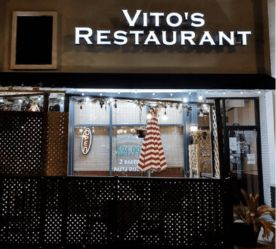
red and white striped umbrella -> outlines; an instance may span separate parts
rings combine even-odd
[[[152,116],[150,120],[148,121],[146,129],[146,135],[143,142],[140,154],[139,160],[138,167],[141,171],[145,171],[150,170],[159,171],[164,170],[167,166],[161,138],[160,129],[158,122],[157,113],[157,109],[151,109],[150,112]]]

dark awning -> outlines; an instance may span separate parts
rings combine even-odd
[[[52,87],[85,88],[125,88],[148,89],[275,89],[275,79],[269,75],[263,74],[142,74],[100,73],[46,72],[2,72],[0,75],[0,84],[3,86],[29,86]]]

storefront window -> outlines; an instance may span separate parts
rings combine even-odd
[[[74,164],[73,166],[75,175],[92,175],[147,176],[181,177],[185,176],[196,177],[200,177],[204,175],[212,176],[212,148],[210,118],[210,104],[204,103],[195,103],[189,104],[181,98],[139,98],[135,99],[127,98],[112,98],[105,96],[100,97],[74,97],[73,101],[74,105]],[[142,147],[147,133],[148,125],[152,118],[150,112],[153,107],[157,110],[157,125],[160,132],[161,145],[160,150],[164,155],[166,165],[165,170],[150,170],[144,171],[139,169],[138,165],[141,159]],[[152,148],[147,150],[149,151],[158,147],[155,143]],[[147,158],[153,155],[146,155]],[[156,161],[156,158],[150,160]]]
[[[256,194],[259,193],[259,170],[261,161],[260,158],[260,143],[259,138],[260,134],[258,131],[258,125],[259,121],[256,121],[257,114],[256,103],[256,99],[243,98],[245,99],[227,99],[223,100],[225,104],[226,130],[226,134],[228,141],[225,142],[228,143],[229,158],[230,174],[235,182],[235,187],[234,196],[236,202],[240,201],[240,194],[239,190],[242,188],[247,190],[248,192]]]

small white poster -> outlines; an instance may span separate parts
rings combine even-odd
[[[254,153],[250,154],[247,154],[247,162],[248,166],[249,164],[254,165],[256,164],[256,157]]]
[[[230,137],[229,140],[229,146],[231,151],[237,151],[237,138],[235,137]]]

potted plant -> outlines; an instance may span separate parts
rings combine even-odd
[[[259,201],[259,195],[257,194],[255,195],[247,193],[244,189],[241,189],[241,192],[245,202],[246,203],[240,202],[240,204],[234,207],[234,219],[235,217],[234,226],[234,243],[241,246],[254,246],[257,244],[257,240],[259,235],[260,229],[263,228],[263,237],[268,238],[272,232],[275,240],[275,209],[270,207],[267,205],[258,205]]]

